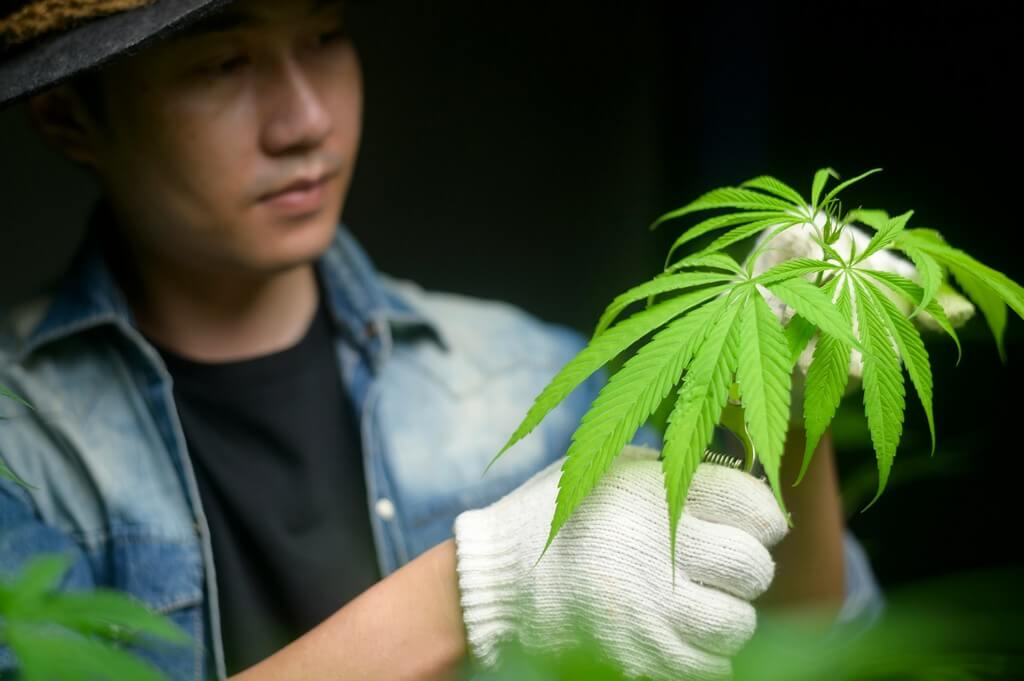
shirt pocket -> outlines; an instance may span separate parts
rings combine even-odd
[[[132,652],[158,669],[174,681],[203,679],[208,655],[206,636],[203,563],[199,538],[170,539],[135,530],[118,532],[114,537],[109,555],[114,588],[133,596],[155,612],[165,617],[181,629],[191,640],[190,644],[178,645],[159,641],[131,647]]]

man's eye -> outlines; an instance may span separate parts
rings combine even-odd
[[[341,41],[346,37],[346,30],[340,26],[339,28],[318,34],[317,39],[317,44],[321,46],[328,45]]]
[[[236,72],[248,64],[249,62],[247,58],[243,56],[239,56],[219,61],[214,68],[215,71],[222,74],[228,74]]]
[[[235,74],[249,64],[249,59],[243,55],[236,55],[238,56],[225,57],[210,61],[200,68],[199,72],[206,75],[218,76]]]

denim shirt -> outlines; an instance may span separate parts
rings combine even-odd
[[[0,321],[0,381],[34,406],[29,410],[9,401],[0,405],[0,454],[14,472],[34,486],[30,491],[0,479],[0,575],[10,576],[35,554],[55,552],[69,553],[73,562],[62,589],[115,588],[128,593],[175,622],[195,640],[193,647],[156,647],[138,652],[174,680],[225,678],[214,563],[208,529],[173,398],[171,379],[158,354],[135,327],[132,315],[96,243],[88,240],[54,292],[4,312]],[[542,321],[507,303],[427,290],[377,271],[343,223],[329,251],[317,262],[332,315],[343,331],[335,341],[341,377],[358,415],[372,529],[381,573],[387,575],[451,535],[455,515],[497,500],[567,451],[573,432],[607,377],[602,371],[585,381],[528,436],[517,444],[483,477],[482,472],[554,374],[586,344],[586,338],[568,327]],[[858,543],[846,535],[846,601],[840,619],[862,617],[881,608],[880,593]],[[633,441],[660,446],[657,432],[647,426]],[[0,647],[0,672],[14,665],[10,652]]]

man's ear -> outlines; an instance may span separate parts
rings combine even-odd
[[[95,168],[98,160],[97,155],[100,138],[100,127],[79,93],[71,85],[59,85],[31,98],[28,103],[29,115],[33,126],[46,142],[71,161],[90,167]]]

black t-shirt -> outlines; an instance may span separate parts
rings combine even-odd
[[[220,363],[195,362],[158,347],[174,380],[174,393],[210,530],[215,563],[227,669],[230,675],[258,662],[315,626],[380,579],[371,531],[358,424],[342,384],[335,353],[332,323],[322,302],[306,336],[294,347],[255,359]]]

